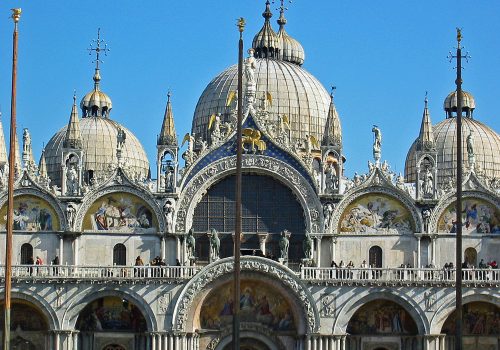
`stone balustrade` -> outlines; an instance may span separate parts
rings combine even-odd
[[[332,268],[302,267],[300,273],[300,278],[305,281],[318,282],[324,281],[343,282],[376,283],[380,282],[387,283],[398,283],[453,284],[456,280],[456,269],[410,268]],[[500,285],[500,269],[462,269],[463,284],[471,283],[489,285]]]
[[[47,280],[62,279],[116,281],[133,281],[163,279],[171,279],[181,281],[188,280],[198,273],[203,267],[199,266],[104,266],[44,265],[40,266],[34,265],[14,265],[12,269],[12,279]],[[455,283],[456,269],[400,268],[336,268],[302,267],[295,274],[306,282],[357,283],[399,283],[403,284],[414,283],[431,285],[432,284],[444,284],[449,285]],[[500,285],[500,269],[463,269],[463,284],[473,283],[477,286]],[[0,278],[5,277],[5,266],[0,265]]]

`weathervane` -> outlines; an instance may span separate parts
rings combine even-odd
[[[284,3],[287,1],[285,0],[280,0],[280,6],[275,10],[280,10],[280,12],[285,12],[283,11],[288,10],[288,8],[284,6]],[[288,0],[289,3],[292,3],[292,0]],[[273,0],[272,2],[274,5],[275,1]]]
[[[330,93],[331,99],[333,99],[335,90],[337,89],[337,87],[332,85],[331,87],[331,91]]]
[[[462,35],[461,30],[462,29],[457,27],[456,29],[457,33],[457,49],[461,49],[460,50],[464,47],[461,47]],[[449,53],[447,57],[448,58],[450,63],[451,63],[453,59],[457,58],[457,55],[454,55],[450,50]],[[465,55],[459,56],[462,58],[468,63],[468,59],[472,57],[466,51]],[[456,66],[455,69],[457,68]]]
[[[107,48],[107,44],[103,41],[105,40],[100,39],[100,28],[98,28],[97,38],[96,40],[92,40],[92,42],[96,44],[96,45],[95,49],[92,44],[91,42],[90,47],[90,48],[86,49],[89,51],[89,55],[92,55],[92,51],[95,51],[96,55],[96,59],[91,62],[96,63],[96,70],[100,69],[99,68],[99,63],[103,63],[103,62],[100,58],[100,54],[101,50],[103,52],[105,56],[107,56],[107,52],[111,50]],[[104,44],[104,47],[101,47],[101,44]]]

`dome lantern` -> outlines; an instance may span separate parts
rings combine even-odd
[[[280,12],[280,16],[277,22],[280,26],[277,35],[281,43],[281,54],[280,56],[282,60],[300,65],[304,64],[305,56],[305,52],[301,44],[297,40],[293,38],[286,32],[285,27],[287,21],[284,15],[285,8],[281,0]]]
[[[254,50],[254,56],[257,58],[279,58],[281,51],[281,41],[276,33],[272,28],[270,23],[270,19],[272,15],[270,8],[270,4],[269,0],[266,0],[266,9],[262,15],[265,20],[264,24],[262,28],[255,36],[252,43],[252,47]]]
[[[452,118],[456,117],[457,109],[457,91],[452,91],[446,98],[444,102],[444,109],[446,113],[446,118]],[[472,94],[466,91],[462,91],[462,110],[467,118],[473,118],[473,112],[475,108],[475,100]]]

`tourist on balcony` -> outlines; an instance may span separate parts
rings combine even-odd
[[[338,267],[335,261],[332,260],[331,264],[331,268],[332,268],[330,272],[330,279],[336,279],[337,277],[337,269]]]
[[[39,266],[43,265],[43,261],[38,255],[36,258],[35,265]],[[38,275],[40,271],[38,267],[37,268],[37,275]]]
[[[343,279],[346,277],[345,274],[345,265],[342,259],[341,261],[338,266],[338,267],[340,271],[340,275],[339,277]]]
[[[27,261],[27,265],[31,265],[28,269],[28,271],[30,275],[30,277],[33,273],[33,267],[30,267],[35,264],[35,262],[33,256],[30,256]]]
[[[349,261],[348,265],[346,267],[349,269],[351,269],[355,267],[353,262],[351,261]],[[350,270],[347,274],[347,278],[351,279],[353,278],[353,274]]]
[[[59,273],[59,268],[56,266],[60,265],[59,257],[56,255],[54,259],[52,261],[52,265],[56,267],[53,267],[52,269],[53,275],[57,276]]]
[[[134,275],[135,277],[139,276],[141,277],[145,277],[144,274],[144,269],[142,268],[135,268],[134,271]],[[139,256],[138,255],[135,261],[135,266],[144,266],[144,263],[141,257]]]
[[[361,274],[361,279],[367,279],[368,277],[368,272],[366,271],[362,271]],[[366,264],[366,260],[363,260],[363,261],[360,266],[362,270],[363,269],[367,269],[368,267],[367,262]]]

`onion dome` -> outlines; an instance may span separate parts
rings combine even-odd
[[[279,19],[277,21],[280,27],[277,35],[281,43],[281,56],[280,56],[282,60],[300,65],[304,64],[305,56],[305,52],[301,44],[295,39],[288,35],[284,28],[287,21],[284,15],[284,8],[285,7],[281,6]]]
[[[276,58],[280,57],[281,47],[281,41],[278,36],[274,31],[271,26],[270,21],[272,14],[270,10],[270,4],[269,0],[266,3],[266,9],[262,15],[265,19],[265,22],[262,28],[255,36],[252,43],[252,47],[254,50],[254,56],[257,58]]]
[[[475,166],[481,168],[487,178],[500,178],[500,135],[484,124],[474,119],[466,117],[462,119],[462,159],[468,159],[466,140],[468,135],[472,133],[474,136],[474,144]],[[457,165],[456,162],[456,117],[449,117],[433,126],[434,144],[437,155],[438,177],[438,184],[442,185],[448,182],[449,177],[455,177]],[[416,154],[419,138],[412,145],[407,156],[405,166],[405,180],[408,182],[415,182],[417,177]],[[453,105],[456,113],[456,94],[451,93],[447,98],[445,104],[445,109],[447,114],[453,112]],[[464,111],[471,111],[475,108],[475,104],[474,100],[470,94],[464,92]]]
[[[96,68],[95,73],[93,77],[94,83],[94,89],[85,95],[82,99],[80,105],[83,114],[83,118],[90,117],[108,117],[109,114],[112,108],[112,102],[109,96],[100,90],[99,85],[101,78],[100,73],[98,68]]]
[[[167,97],[167,104],[161,129],[160,134],[158,137],[157,144],[159,147],[160,145],[167,146],[177,146],[177,137],[175,128],[171,102],[170,99],[172,93],[168,92]]]
[[[318,140],[322,140],[329,111],[331,99],[329,94],[316,78],[300,66],[296,64],[280,60],[256,58],[255,63],[256,95],[257,103],[261,103],[267,91],[272,95],[272,103],[266,107],[268,112],[272,115],[286,115],[289,120],[292,140],[304,140],[307,135],[313,136]],[[225,70],[212,80],[205,89],[198,101],[193,118],[192,133],[196,134],[196,138],[201,137],[205,140],[209,140],[208,131],[209,119],[211,115],[220,113],[224,121],[231,120],[232,107],[225,107],[229,94],[237,89],[237,65],[233,65]]]
[[[444,102],[444,109],[448,118],[454,117],[453,113],[456,114],[457,110],[457,92],[453,90],[446,98]],[[467,92],[462,91],[462,111],[465,112],[467,117],[472,118],[472,114],[475,107],[475,101],[473,95]]]

